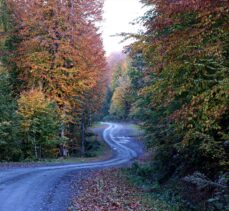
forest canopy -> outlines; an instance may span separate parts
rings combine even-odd
[[[27,1],[23,0],[1,0],[0,6],[1,54],[1,86],[0,91],[2,99],[0,103],[1,112],[0,129],[0,148],[1,152],[0,160],[19,160],[29,158],[40,158],[50,156],[56,156],[55,150],[61,145],[68,147],[73,154],[81,145],[81,152],[84,153],[84,144],[85,128],[89,125],[93,115],[100,110],[104,96],[106,79],[105,75],[106,67],[106,61],[102,41],[97,23],[102,20],[102,13],[103,1],[97,0],[82,1],[70,0],[52,0],[48,1],[38,0]]]
[[[156,149],[152,165],[158,173],[159,182],[166,180],[175,174],[182,176],[198,171],[205,173],[212,178],[216,178],[220,172],[227,172],[229,165],[229,121],[229,69],[228,65],[229,23],[229,5],[227,1],[199,0],[186,1],[182,0],[173,1],[163,0],[143,0],[142,3],[149,8],[145,15],[140,19],[146,28],[141,34],[125,34],[125,36],[134,38],[136,42],[127,47],[128,56],[127,60],[114,66],[113,80],[111,87],[113,94],[110,110],[110,114],[123,119],[130,119],[140,121],[146,132],[146,140],[150,148]]]
[[[229,18],[229,3],[223,0],[141,0],[142,4],[147,8],[147,12],[137,20],[144,25],[144,29],[136,34],[123,34],[125,39],[131,38],[134,42],[125,48],[126,55],[117,55],[106,59],[98,23],[102,20],[103,0],[78,1],[74,0],[0,0],[0,114],[0,161],[18,161],[28,159],[38,159],[57,156],[58,148],[67,148],[72,156],[78,153],[85,154],[85,134],[87,129],[95,119],[129,121],[137,122],[144,130],[148,149],[152,152],[149,167],[144,172],[144,176],[161,185],[172,178],[183,178],[189,175],[204,175],[214,181],[227,175],[229,166]]]

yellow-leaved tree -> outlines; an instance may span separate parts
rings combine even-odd
[[[38,159],[47,156],[51,156],[55,155],[53,149],[58,146],[56,145],[61,141],[58,136],[59,122],[59,117],[56,111],[57,109],[54,104],[50,100],[46,98],[42,91],[37,89],[33,89],[22,93],[18,101],[18,114],[20,118],[20,138],[21,138],[25,148],[23,150],[25,153],[25,157],[30,158],[34,158]]]

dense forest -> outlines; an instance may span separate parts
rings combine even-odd
[[[151,9],[141,19],[146,29],[142,34],[126,34],[127,37],[134,37],[137,41],[126,48],[129,57],[113,65],[113,76],[111,84],[112,97],[109,112],[111,117],[119,119],[131,119],[141,121],[146,132],[148,145],[157,149],[156,158],[157,168],[163,168],[164,174],[160,175],[161,181],[175,172],[182,174],[196,170],[200,170],[214,177],[217,172],[228,170],[229,130],[229,71],[228,67],[229,21],[229,4],[225,1],[198,0],[188,1],[147,0],[142,2]]]
[[[109,114],[106,118],[139,121],[146,134],[145,139],[149,148],[152,152],[151,157],[152,161],[145,167],[140,167],[135,170],[151,181],[163,184],[173,178],[185,178],[186,181],[201,187],[199,191],[206,192],[204,197],[213,197],[216,187],[208,182],[209,178],[215,181],[228,183],[229,157],[229,49],[229,6],[228,1],[202,0],[180,0],[176,1],[162,0],[142,0],[143,4],[149,8],[145,15],[138,20],[145,26],[145,30],[137,34],[122,34],[127,38],[134,38],[135,42],[126,48],[127,58],[113,64],[113,76],[110,88],[110,97],[106,104],[110,103]],[[219,210],[224,210],[222,206]],[[198,194],[196,190],[196,199]]]
[[[137,19],[145,28],[137,34],[121,34],[126,39],[134,39],[133,43],[126,47],[125,52],[126,56],[116,56],[116,59],[106,59],[98,23],[102,20],[103,0],[78,1],[74,0],[0,0],[0,103],[0,161],[19,161],[27,159],[38,159],[48,157],[56,157],[60,148],[67,147],[72,155],[80,151],[83,156],[85,152],[85,132],[95,116],[105,120],[131,120],[139,123],[144,130],[147,147],[152,153],[150,164],[144,176],[161,184],[172,178],[185,178],[189,181],[199,177],[199,181],[228,181],[229,154],[229,3],[225,0],[140,0],[148,10],[144,16]],[[225,187],[220,183],[211,183],[210,187]]]
[[[84,155],[85,147],[85,131],[87,126],[91,124],[92,116],[100,110],[105,92],[106,76],[105,78],[106,62],[101,38],[97,24],[102,18],[102,12],[103,2],[99,0],[79,1],[73,0],[59,1],[53,0],[47,1],[27,0],[1,0],[1,15],[0,19],[1,41],[0,46],[1,50],[0,91],[0,160],[11,161],[17,161],[27,159],[37,159],[47,157],[56,157],[60,148],[67,147],[72,155],[80,150]]]

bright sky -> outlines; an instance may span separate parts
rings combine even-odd
[[[143,14],[142,4],[137,0],[105,0],[104,11],[104,23],[102,28],[103,32],[103,37],[105,50],[107,55],[108,55],[113,52],[117,52],[122,50],[123,48],[127,43],[121,43],[120,45],[120,41],[123,39],[119,37],[110,37],[113,35],[118,34],[124,32],[136,32],[138,31],[137,26],[134,26],[129,23],[132,22],[132,21]]]

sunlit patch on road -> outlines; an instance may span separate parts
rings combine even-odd
[[[129,137],[123,137],[125,136],[121,137],[117,137],[116,139],[118,142],[119,143],[126,144],[130,142],[129,138],[130,139]]]

